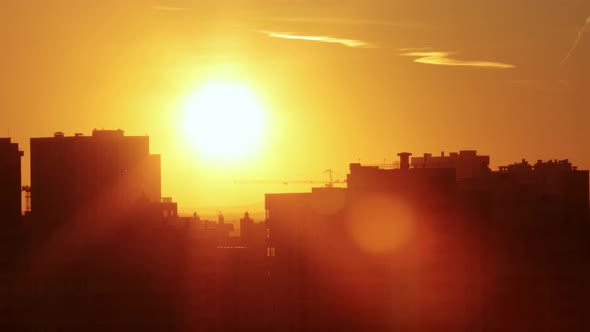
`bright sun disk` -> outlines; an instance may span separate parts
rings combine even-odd
[[[264,113],[260,105],[255,99],[253,94],[244,86],[237,84],[222,82],[210,82],[189,99],[184,122],[184,131],[190,141],[196,148],[199,153],[218,159],[236,159],[256,150],[262,141],[264,128]]]

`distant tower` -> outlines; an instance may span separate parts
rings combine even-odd
[[[248,212],[244,212],[244,217],[240,219],[240,229],[242,234],[245,232],[247,232],[247,228],[254,223],[253,219],[251,219]]]
[[[408,170],[410,165],[409,160],[409,158],[412,154],[408,152],[401,152],[396,155],[400,157],[400,169],[404,170]]]
[[[245,212],[243,218],[240,219],[240,237],[243,245],[247,245],[251,243],[252,239],[252,227],[254,223],[253,219],[251,219],[248,212]]]
[[[17,143],[12,143],[10,138],[0,138],[0,219],[1,223],[0,228],[5,226],[5,222],[12,224],[17,223],[20,219],[22,212],[21,175],[21,158],[24,154],[19,149]]]

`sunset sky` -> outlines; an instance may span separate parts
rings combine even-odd
[[[234,184],[234,180],[326,180],[325,168],[334,169],[337,178],[345,178],[350,162],[378,163],[394,161],[397,151],[421,153],[473,149],[491,156],[493,167],[522,159],[569,159],[581,168],[590,169],[590,0],[460,0],[438,1],[394,0],[316,0],[294,1],[248,0],[42,1],[4,0],[0,2],[0,137],[11,136],[25,150],[23,183],[28,184],[29,137],[51,136],[55,131],[91,133],[93,128],[124,129],[127,135],[150,135],[152,152],[162,154],[163,195],[175,197],[181,212],[232,207],[261,210],[265,192],[306,191],[309,186],[295,185]],[[244,87],[263,112],[264,128],[241,123],[192,123],[186,107],[211,81]],[[260,141],[252,150],[235,158],[215,159],[191,143],[190,127],[201,130],[205,124],[212,142],[225,137],[239,142],[249,135],[260,135]]]

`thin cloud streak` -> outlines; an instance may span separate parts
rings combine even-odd
[[[578,32],[577,36],[572,46],[566,55],[563,59],[560,64],[562,65],[566,62],[576,49],[582,36],[590,26],[590,16],[588,16],[585,23]]]
[[[408,52],[400,54],[402,56],[406,56],[415,57],[414,62],[418,63],[435,65],[454,66],[483,67],[508,69],[506,68],[514,68],[515,66],[511,64],[487,61],[475,60],[462,60],[454,59],[449,57],[449,56],[457,53],[453,52],[445,52],[430,51],[426,52]]]
[[[423,51],[432,50],[432,47],[411,47],[407,48],[397,48],[398,51],[403,52],[410,52]]]
[[[269,37],[274,38],[288,39],[295,40],[302,40],[329,43],[339,44],[348,47],[358,48],[362,48],[373,47],[368,43],[361,40],[338,38],[330,36],[322,36],[300,35],[291,34],[291,33],[271,31],[258,31],[261,33],[265,34]]]

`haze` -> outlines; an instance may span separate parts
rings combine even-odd
[[[93,128],[124,129],[130,135],[149,134],[153,153],[162,153],[163,195],[171,196],[190,212],[195,209],[253,206],[262,209],[263,193],[285,191],[281,185],[239,185],[232,180],[324,180],[323,170],[330,168],[343,177],[349,162],[377,163],[394,160],[394,153],[403,150],[428,152],[476,148],[482,153],[494,156],[491,166],[527,159],[568,157],[582,169],[590,168],[590,155],[584,135],[590,122],[590,31],[585,24],[590,13],[589,1],[491,1],[469,0],[443,1],[215,1],[5,1],[0,2],[0,73],[0,96],[4,105],[0,122],[0,136],[12,136],[25,152],[23,175],[28,173],[28,138],[50,136],[57,130],[72,135],[76,132],[91,132]],[[216,80],[247,86],[265,111],[267,125],[262,144],[245,156],[228,162],[209,157],[192,148],[184,129],[186,103],[205,83]],[[247,125],[241,133],[226,133],[220,125],[219,135],[248,135]],[[301,185],[288,191],[308,189]]]

